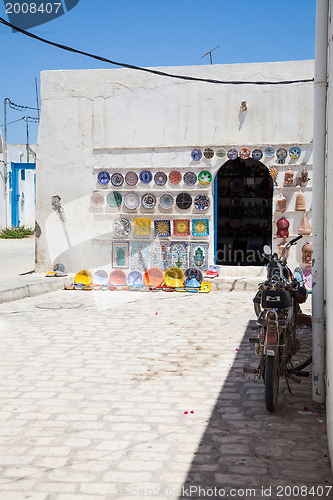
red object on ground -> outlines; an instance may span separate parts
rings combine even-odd
[[[126,283],[126,275],[123,271],[119,270],[115,270],[111,272],[109,276],[109,284],[114,285],[125,285]]]
[[[161,286],[164,280],[164,272],[161,270],[157,268],[149,268],[144,274],[144,284],[147,286],[153,287],[157,287]]]

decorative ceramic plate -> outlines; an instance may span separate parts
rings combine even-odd
[[[300,157],[301,153],[301,152],[300,148],[296,147],[294,147],[289,150],[289,154],[292,159],[296,159]]]
[[[287,149],[281,148],[277,150],[276,155],[278,159],[284,159],[286,158],[288,154],[286,150]]]
[[[183,179],[185,184],[189,186],[194,185],[197,181],[197,177],[195,173],[191,172],[186,172],[184,175]]]
[[[97,180],[99,183],[99,184],[103,185],[103,186],[108,184],[110,181],[110,174],[106,171],[100,171],[97,176]]]
[[[251,152],[248,148],[244,147],[240,149],[239,153],[239,157],[242,159],[248,159],[250,157],[251,153]]]
[[[182,175],[179,171],[175,170],[172,170],[169,174],[169,181],[170,183],[175,185],[180,183],[182,179]]]
[[[139,175],[141,183],[147,184],[151,182],[152,178],[152,173],[150,171],[146,170],[142,170]]]
[[[238,156],[238,151],[235,149],[230,149],[229,151],[228,149],[227,155],[230,160],[235,160]]]
[[[110,273],[109,278],[109,284],[116,285],[125,285],[126,283],[126,273],[121,270],[114,270]]]
[[[104,270],[98,270],[94,273],[93,278],[93,283],[96,284],[100,285],[104,285],[108,284],[108,273]]]
[[[213,149],[208,147],[204,149],[204,154],[205,158],[209,159],[213,158],[214,154],[214,153]]]
[[[102,206],[103,206],[105,200],[103,195],[100,193],[96,192],[91,195],[91,205],[95,208],[99,208]]]
[[[160,206],[164,209],[168,209],[171,208],[174,202],[174,200],[173,196],[169,193],[165,193],[160,196],[159,201]]]
[[[154,222],[155,236],[160,237],[170,237],[171,235],[171,227],[170,220],[155,220]]]
[[[304,270],[303,274],[304,276],[304,285],[305,287],[308,291],[310,294],[312,291],[312,270],[311,266],[307,266]]]
[[[203,171],[199,173],[198,178],[200,184],[204,185],[208,185],[212,180],[212,176],[210,172],[208,171]]]
[[[60,263],[57,263],[55,264],[53,269],[58,273],[63,273],[65,272],[65,268],[64,264]]]
[[[137,194],[133,192],[129,192],[131,193],[127,193],[124,198],[124,204],[127,209],[133,210],[135,209],[139,206],[140,200]]]
[[[138,181],[138,177],[136,173],[134,172],[128,172],[125,176],[125,180],[128,185],[132,186],[136,185]]]
[[[154,181],[156,185],[161,186],[165,185],[167,181],[167,175],[163,172],[157,172],[154,176]]]
[[[178,195],[176,199],[176,204],[180,209],[185,210],[191,207],[192,203],[192,197],[187,193],[183,192]]]
[[[142,285],[143,281],[143,274],[139,271],[135,270],[128,272],[126,283],[130,286],[138,285]]]
[[[185,275],[183,271],[181,269],[173,267],[165,271],[164,281],[167,286],[173,288],[180,287],[184,286],[185,279]]]
[[[221,147],[219,147],[216,151],[216,156],[219,158],[224,158],[226,156],[226,152],[225,148]]]
[[[266,146],[264,149],[264,153],[266,157],[273,157],[275,153],[275,148],[272,146]]]
[[[144,274],[144,283],[146,286],[157,287],[161,286],[164,281],[164,272],[161,270],[157,268],[149,268]]]
[[[91,284],[93,277],[92,273],[89,270],[83,269],[76,274],[74,279],[74,283],[78,284],[89,285]]]
[[[151,233],[151,219],[149,218],[136,218],[135,221],[135,234],[143,236],[149,236]]]
[[[156,204],[156,198],[154,194],[151,193],[147,193],[143,195],[141,199],[141,203],[142,207],[149,210],[154,208]]]
[[[252,151],[252,158],[257,161],[258,161],[263,157],[263,153],[260,149],[256,149]]]
[[[199,269],[195,268],[188,268],[187,270],[186,268],[185,275],[186,279],[185,280],[185,285],[187,285],[187,282],[191,280],[193,277],[201,284],[203,277],[202,273]]]
[[[116,187],[120,187],[123,183],[124,182],[124,178],[123,178],[122,174],[118,173],[114,173],[111,177],[111,184]]]
[[[202,153],[200,149],[193,149],[191,153],[191,156],[193,160],[198,161],[202,158]]]
[[[117,207],[121,205],[122,201],[122,196],[119,192],[113,191],[114,192],[110,192],[107,196],[107,202],[110,207]]]
[[[190,234],[190,220],[188,219],[174,219],[173,222],[173,232],[174,236],[189,236]]]
[[[125,218],[120,218],[116,220],[115,219],[113,227],[114,231],[114,232],[117,236],[124,237],[129,235],[131,231],[131,225],[129,221]]]
[[[195,236],[208,236],[209,234],[209,220],[207,219],[192,219],[192,235]]]
[[[303,271],[301,267],[296,267],[293,273],[293,277],[300,283],[303,285],[304,281]]]
[[[197,195],[194,200],[194,204],[196,209],[202,211],[206,210],[209,208],[210,202],[209,197],[205,195]]]

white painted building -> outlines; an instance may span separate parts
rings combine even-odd
[[[41,73],[41,113],[37,149],[37,220],[40,230],[37,246],[37,270],[50,270],[56,262],[62,262],[68,271],[122,268],[126,271],[162,265],[161,243],[167,253],[172,243],[182,243],[187,252],[187,261],[182,261],[182,267],[203,267],[216,262],[220,264],[254,264],[248,258],[249,252],[259,252],[264,243],[272,243],[275,250],[282,240],[277,235],[277,221],[283,217],[290,223],[288,240],[297,235],[304,213],[311,223],[313,108],[313,82],[272,85],[228,85],[180,80],[127,69],[48,71]],[[161,68],[164,72],[226,81],[273,82],[313,78],[313,61],[282,62]],[[309,180],[301,185],[307,207],[301,211],[294,210],[302,172],[305,168],[308,172]],[[302,265],[301,243],[290,257],[291,267]],[[282,192],[287,200],[286,212],[281,213],[276,203]],[[171,194],[172,207],[161,206],[161,196],[166,193]],[[275,188],[266,168],[276,167],[278,174]],[[285,172],[291,167],[294,177],[292,184],[285,185]],[[244,159],[229,161],[228,154],[242,155]],[[251,160],[257,150],[263,152],[260,161]],[[195,261],[196,251],[206,253],[203,260]],[[193,149],[199,150],[199,159],[192,159]],[[139,180],[134,185],[126,182],[135,179],[135,173]],[[175,263],[175,253],[167,264]],[[117,219],[126,219],[128,223],[120,223]],[[103,186],[98,179],[109,181]],[[204,211],[205,199],[210,205]],[[231,182],[240,177],[242,183]],[[312,239],[308,234],[303,243]],[[186,209],[186,199],[191,205]]]

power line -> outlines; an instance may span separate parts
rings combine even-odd
[[[95,55],[61,44],[42,38],[18,27],[8,22],[4,19],[0,17],[0,23],[27,36],[45,43],[67,51],[82,55],[104,62],[130,69],[142,71],[162,76],[190,81],[194,81],[219,84],[246,85],[284,85],[289,84],[313,82],[315,79],[286,80],[282,81],[227,81],[211,79],[207,79],[188,76],[171,74],[157,70],[150,69],[124,63],[119,63],[103,57]]]
[[[7,101],[10,108],[20,111],[24,109],[30,109],[39,111],[39,109],[34,107],[24,106],[26,105],[21,105],[14,103],[8,98],[6,98],[5,101]]]
[[[12,121],[6,124],[9,125],[25,119],[26,117],[24,116],[19,119]],[[4,127],[6,125],[4,124],[2,125],[0,125],[0,127]]]

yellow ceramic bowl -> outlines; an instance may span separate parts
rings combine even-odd
[[[169,268],[165,273],[164,281],[166,286],[173,288],[179,288],[184,286],[185,280],[185,275],[183,271],[181,269],[173,267],[174,268]]]
[[[93,277],[92,273],[88,270],[84,269],[80,271],[75,275],[74,283],[81,283],[85,285],[89,285],[92,283]]]

